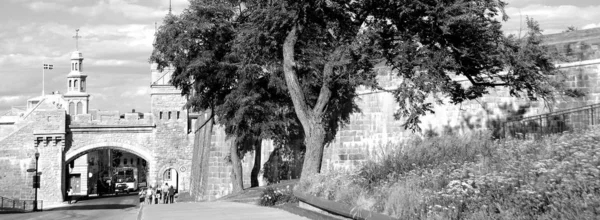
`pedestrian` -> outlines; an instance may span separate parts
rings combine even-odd
[[[139,200],[140,204],[146,203],[144,202],[146,201],[145,198],[146,190],[148,189],[142,188],[141,188],[138,194],[139,196]]]
[[[146,199],[146,203],[148,204],[152,204],[152,198],[153,200],[152,195],[153,194],[152,191],[153,191],[152,187],[151,187],[147,189],[145,193]]]
[[[68,204],[71,204],[71,200],[73,191],[71,186],[69,186],[69,189],[68,189],[66,198],[68,202]]]
[[[161,191],[159,187],[157,186],[155,190],[155,204],[159,204],[161,199]]]
[[[161,190],[163,194],[163,204],[167,204],[168,202],[168,192],[169,188],[168,183],[165,183],[165,186],[164,184]]]
[[[174,203],[174,198],[175,190],[173,186],[172,185],[169,187],[168,194],[169,201],[171,204]]]

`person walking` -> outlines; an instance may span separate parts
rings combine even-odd
[[[152,196],[153,192],[152,194],[153,188],[151,187],[147,189],[145,193],[146,199],[145,203],[146,202],[148,204],[152,204],[152,198],[153,200]]]
[[[159,204],[161,199],[161,191],[159,187],[157,186],[156,185],[155,194],[155,204]]]
[[[163,195],[163,204],[168,204],[168,192],[169,188],[168,183],[165,183],[165,185],[163,185],[161,190]]]
[[[68,202],[68,204],[71,204],[72,195],[73,191],[71,186],[69,186],[69,189],[68,189],[66,198]]]
[[[169,187],[168,194],[169,201],[172,205],[174,202],[174,198],[175,190],[173,186],[172,185]]]

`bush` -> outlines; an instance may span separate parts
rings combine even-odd
[[[297,198],[293,195],[293,191],[288,185],[287,187],[282,189],[278,189],[273,187],[266,187],[266,188],[261,196],[259,201],[259,205],[264,206],[272,206],[279,205],[287,203],[293,203],[298,202]]]
[[[446,137],[438,137],[427,140],[413,140],[395,147],[395,151],[388,152],[385,156],[368,162],[356,172],[331,172],[314,176],[297,184],[296,189],[320,197],[348,204],[356,208],[361,208],[382,213],[401,219],[596,219],[600,214],[600,128],[595,128],[580,134],[568,133],[551,136],[538,140],[514,140],[492,141],[489,134],[475,134],[468,136]]]

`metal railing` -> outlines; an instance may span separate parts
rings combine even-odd
[[[0,212],[15,211],[33,211],[34,207],[35,200],[29,200],[11,199],[3,197],[0,196]],[[38,200],[38,211],[42,211],[43,209],[43,202],[42,200]]]
[[[592,125],[600,123],[600,103],[586,106],[549,113],[517,119],[508,120],[504,123],[503,128],[505,137],[522,138],[536,138],[545,135],[565,132],[570,131],[579,131],[587,128]]]

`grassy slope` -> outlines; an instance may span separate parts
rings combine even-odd
[[[385,155],[365,163],[362,169],[352,172],[329,172],[299,183],[295,189],[321,197],[404,219],[597,219],[600,214],[600,127],[577,134],[565,134],[552,136],[539,140],[507,140],[499,142],[491,141],[488,134],[475,134],[464,136],[450,136],[431,138],[427,140],[414,139],[400,146],[388,146]]]

